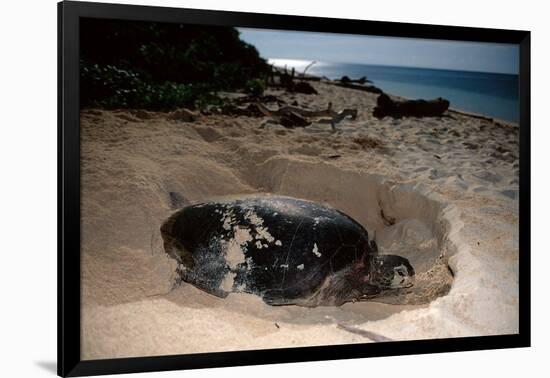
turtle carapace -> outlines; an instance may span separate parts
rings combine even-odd
[[[255,294],[271,305],[327,306],[371,298],[379,295],[385,290],[412,286],[415,272],[408,260],[399,256],[378,254],[375,242],[369,239],[367,230],[349,216],[333,208],[309,201],[279,196],[253,196],[220,201],[200,203],[185,207],[178,211],[165,221],[161,228],[165,251],[179,263],[177,271],[182,280],[216,296],[225,297],[231,292],[243,292]]]

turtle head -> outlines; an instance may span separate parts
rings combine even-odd
[[[404,288],[413,286],[415,273],[414,269],[408,260],[403,257],[395,255],[374,255],[370,258],[369,275],[369,283],[381,289],[391,289]]]

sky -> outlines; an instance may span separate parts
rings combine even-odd
[[[284,31],[261,29],[238,28],[241,34],[241,39],[255,46],[262,57],[272,59],[293,59],[322,62],[345,63],[355,63],[444,69],[470,71],[519,74],[519,45],[490,43],[462,42],[453,41],[356,35],[324,33]]]

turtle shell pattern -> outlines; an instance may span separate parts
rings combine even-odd
[[[297,298],[306,298],[317,290],[327,277],[364,258],[368,251],[368,233],[361,225],[342,212],[313,202],[286,197],[260,196],[196,204],[184,208],[172,216],[172,226],[167,231],[192,258],[193,264],[183,268],[183,279],[208,292],[222,297],[233,291],[253,293],[277,303],[285,303]]]

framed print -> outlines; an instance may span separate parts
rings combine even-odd
[[[519,31],[94,3],[62,2],[58,4],[59,34],[59,212],[58,375],[73,376],[518,347],[530,346],[530,58],[529,31]]]

